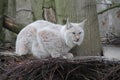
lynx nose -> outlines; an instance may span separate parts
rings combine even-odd
[[[76,39],[76,42],[80,41],[78,40],[80,39]]]
[[[76,36],[76,42],[80,41],[79,40],[79,36]]]

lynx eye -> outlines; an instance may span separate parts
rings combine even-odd
[[[72,34],[75,34],[75,32],[72,32]]]
[[[79,34],[83,33],[81,32],[77,33]]]

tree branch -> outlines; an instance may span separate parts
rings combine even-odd
[[[107,11],[115,8],[120,7],[120,4],[116,4],[112,6],[99,12],[96,14],[99,14],[97,15],[102,14]]]

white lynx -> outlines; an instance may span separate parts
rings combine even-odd
[[[37,58],[46,58],[51,56],[53,58],[61,57],[64,58],[72,58],[74,54],[68,53],[70,49],[74,47],[76,45],[80,45],[82,43],[84,36],[84,29],[83,31],[84,24],[86,20],[85,20],[80,23],[70,23],[67,19],[66,25],[62,25],[56,24],[46,21],[42,20],[38,20],[28,25],[20,31],[20,32],[17,37],[16,44],[16,54],[20,56],[23,55],[27,54],[31,54]]]

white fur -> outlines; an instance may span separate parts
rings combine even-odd
[[[68,53],[70,49],[74,47],[76,45],[80,45],[82,43],[84,36],[84,31],[82,27],[84,26],[85,21],[81,22],[82,23],[66,23],[66,25],[62,25],[56,24],[46,21],[42,20],[37,20],[39,21],[36,21],[30,24],[21,30],[17,37],[16,44],[16,54],[22,56],[20,55],[31,54],[37,58],[46,58],[50,56],[54,58],[58,57],[67,58],[71,58],[74,56],[70,53]],[[80,39],[79,40],[78,42],[75,42],[76,38],[75,36],[78,36],[76,37]],[[74,36],[73,32],[78,33]],[[80,35],[78,34],[80,31],[81,33]],[[69,24],[69,26],[67,25]]]

